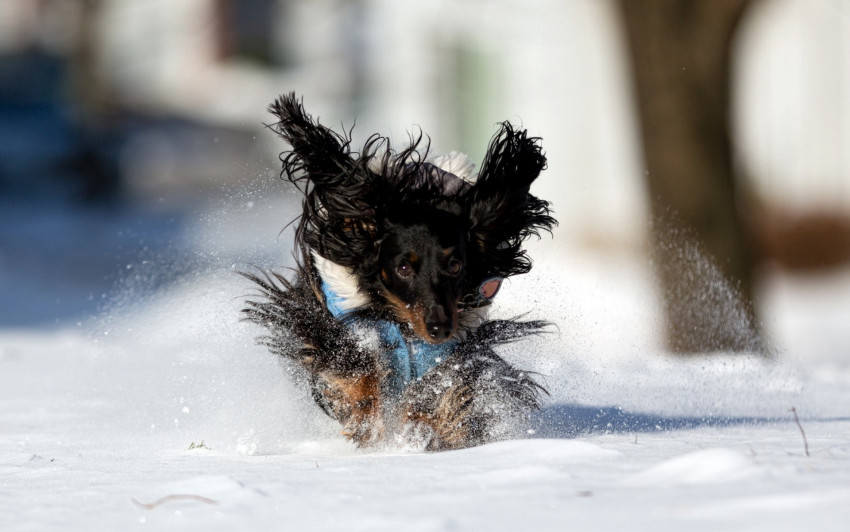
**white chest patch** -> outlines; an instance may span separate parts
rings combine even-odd
[[[340,299],[339,305],[345,311],[369,306],[370,302],[370,298],[359,289],[357,278],[351,269],[333,262],[321,256],[313,250],[312,254],[315,266],[320,275],[321,279],[326,283],[331,291],[338,295]]]

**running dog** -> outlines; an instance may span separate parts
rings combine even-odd
[[[429,158],[429,143],[412,136],[409,147],[395,152],[387,138],[373,134],[359,152],[352,152],[350,131],[341,135],[313,120],[293,93],[279,98],[268,108],[278,121],[269,126],[292,147],[282,155],[282,176],[303,191],[303,209],[295,230],[296,267],[291,278],[275,272],[243,273],[259,291],[246,305],[243,317],[266,328],[259,342],[302,369],[316,403],[343,426],[343,434],[362,447],[397,441],[415,442],[428,450],[458,449],[509,436],[511,428],[538,406],[545,389],[528,373],[512,367],[494,351],[495,347],[542,331],[548,325],[543,321],[488,320],[487,312],[504,278],[530,271],[532,263],[522,245],[525,240],[557,225],[547,203],[528,191],[547,163],[538,141],[505,121],[493,138],[477,177],[473,165],[462,153]]]

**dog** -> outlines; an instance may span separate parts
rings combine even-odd
[[[282,175],[303,192],[303,209],[295,230],[296,265],[292,279],[274,271],[242,272],[258,291],[245,305],[244,318],[266,328],[258,341],[299,368],[317,405],[343,426],[342,433],[360,447],[400,442],[420,444],[426,450],[460,449],[503,438],[536,408],[546,390],[531,373],[515,369],[495,352],[496,346],[545,331],[547,322],[535,320],[488,320],[487,313],[503,279],[530,271],[532,263],[522,245],[527,238],[549,232],[558,223],[551,215],[549,203],[532,195],[528,189],[547,165],[539,141],[505,121],[491,141],[477,177],[468,158],[455,152],[435,158],[429,155],[430,141],[411,134],[409,147],[395,152],[388,138],[372,135],[358,153],[351,150],[351,131],[341,134],[326,128],[305,111],[302,101],[292,93],[279,97],[268,109],[278,121],[268,126],[292,147],[281,155]]]

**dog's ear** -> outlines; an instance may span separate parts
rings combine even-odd
[[[365,192],[371,173],[364,163],[352,157],[350,150],[350,139],[321,125],[305,112],[302,102],[297,99],[293,92],[278,98],[268,109],[279,121],[270,127],[292,146],[292,150],[282,157],[283,171],[291,181],[302,184],[303,188],[316,191],[324,209],[345,217],[358,217],[371,207],[364,201],[369,197]]]
[[[305,112],[303,105],[292,92],[278,98],[268,109],[279,121],[269,126],[291,145],[292,150],[281,155],[283,166],[282,174],[304,192],[304,214],[298,229],[298,239],[334,262],[351,267],[363,261],[372,251],[375,227],[374,174],[368,166],[380,139],[371,139],[362,153],[351,156],[350,139],[321,125]]]
[[[486,274],[504,277],[529,272],[532,263],[522,248],[523,241],[531,235],[539,235],[540,230],[550,231],[557,222],[550,214],[549,203],[530,194],[530,186],[546,166],[546,159],[539,144],[540,139],[528,136],[526,130],[516,130],[506,121],[490,143],[476,184],[466,192],[464,199],[470,223],[470,241],[481,255]]]

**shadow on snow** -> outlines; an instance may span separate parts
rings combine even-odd
[[[669,416],[654,414],[628,412],[614,406],[601,407],[572,404],[557,404],[544,407],[532,416],[531,424],[536,438],[571,438],[586,434],[610,433],[617,434],[661,432],[709,427],[721,427],[793,422],[793,417],[717,416]],[[850,421],[850,417],[829,419],[829,421]],[[826,421],[828,420],[811,419],[808,421]]]

